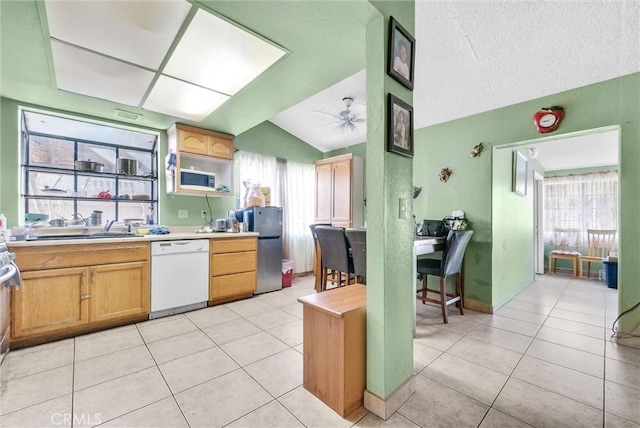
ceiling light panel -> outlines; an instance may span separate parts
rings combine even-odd
[[[146,109],[199,122],[205,118],[217,108],[231,97],[165,76],[160,76],[149,95],[143,107]]]
[[[181,0],[160,1],[151,3],[147,1],[63,1],[47,0],[45,4],[50,36],[57,39],[139,65],[155,70],[159,67],[191,7],[188,2]]]
[[[201,9],[196,14],[164,69],[162,73],[227,94],[233,95],[268,68],[284,55],[285,51],[222,19]]]
[[[154,77],[154,73],[141,68],[89,52],[85,50],[52,40],[52,53],[58,89],[72,92],[137,107]]]

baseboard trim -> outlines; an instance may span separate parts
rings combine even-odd
[[[364,392],[364,407],[382,419],[387,420],[412,396],[415,391],[414,379],[416,378],[412,375],[409,379],[385,399],[382,398],[366,390]]]
[[[493,314],[494,309],[493,306],[485,303],[465,298],[464,301],[464,308],[484,313]]]

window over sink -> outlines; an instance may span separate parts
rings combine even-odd
[[[158,208],[157,184],[158,168],[157,152],[159,139],[157,133],[79,118],[25,109],[21,109],[22,142],[21,147],[21,197],[25,213],[40,213],[72,222],[90,218],[92,211],[102,211],[102,225],[111,220],[139,219],[144,220],[149,216],[156,223]]]

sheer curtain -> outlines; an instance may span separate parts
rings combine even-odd
[[[237,154],[237,169],[239,196],[239,207],[243,209],[246,190],[245,186],[242,182],[249,181],[253,184],[258,184],[262,187],[271,187],[271,205],[276,206],[281,206],[281,195],[277,188],[276,157],[252,153],[240,150]]]
[[[314,182],[315,178],[314,165],[296,162],[287,161],[284,188],[285,201],[283,205],[284,211],[284,227],[285,233],[284,250],[285,258],[294,260],[294,271],[299,273],[313,271],[314,257],[313,240],[308,226],[314,222],[313,208],[314,204]]]
[[[313,240],[308,226],[313,223],[314,191],[314,183],[315,177],[313,165],[285,160],[274,157],[241,151],[236,154],[239,195],[239,208],[244,207],[244,201],[245,187],[242,181],[247,181],[271,188],[271,205],[283,207],[283,257],[294,261],[294,271],[298,273],[313,271]]]
[[[618,213],[618,171],[613,171],[600,172],[583,174],[573,174],[562,176],[544,177],[544,233],[546,242],[552,242],[554,228],[571,228],[580,230],[580,244],[586,247],[586,229],[617,229]]]

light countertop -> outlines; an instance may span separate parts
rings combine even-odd
[[[44,246],[69,245],[113,243],[123,243],[127,242],[185,240],[200,239],[231,239],[247,237],[256,237],[260,234],[253,232],[241,232],[237,233],[225,232],[205,232],[201,233],[191,232],[179,232],[162,235],[145,235],[130,237],[120,237],[89,239],[85,238],[55,239],[24,241],[12,241],[6,242],[9,248],[21,247]]]

